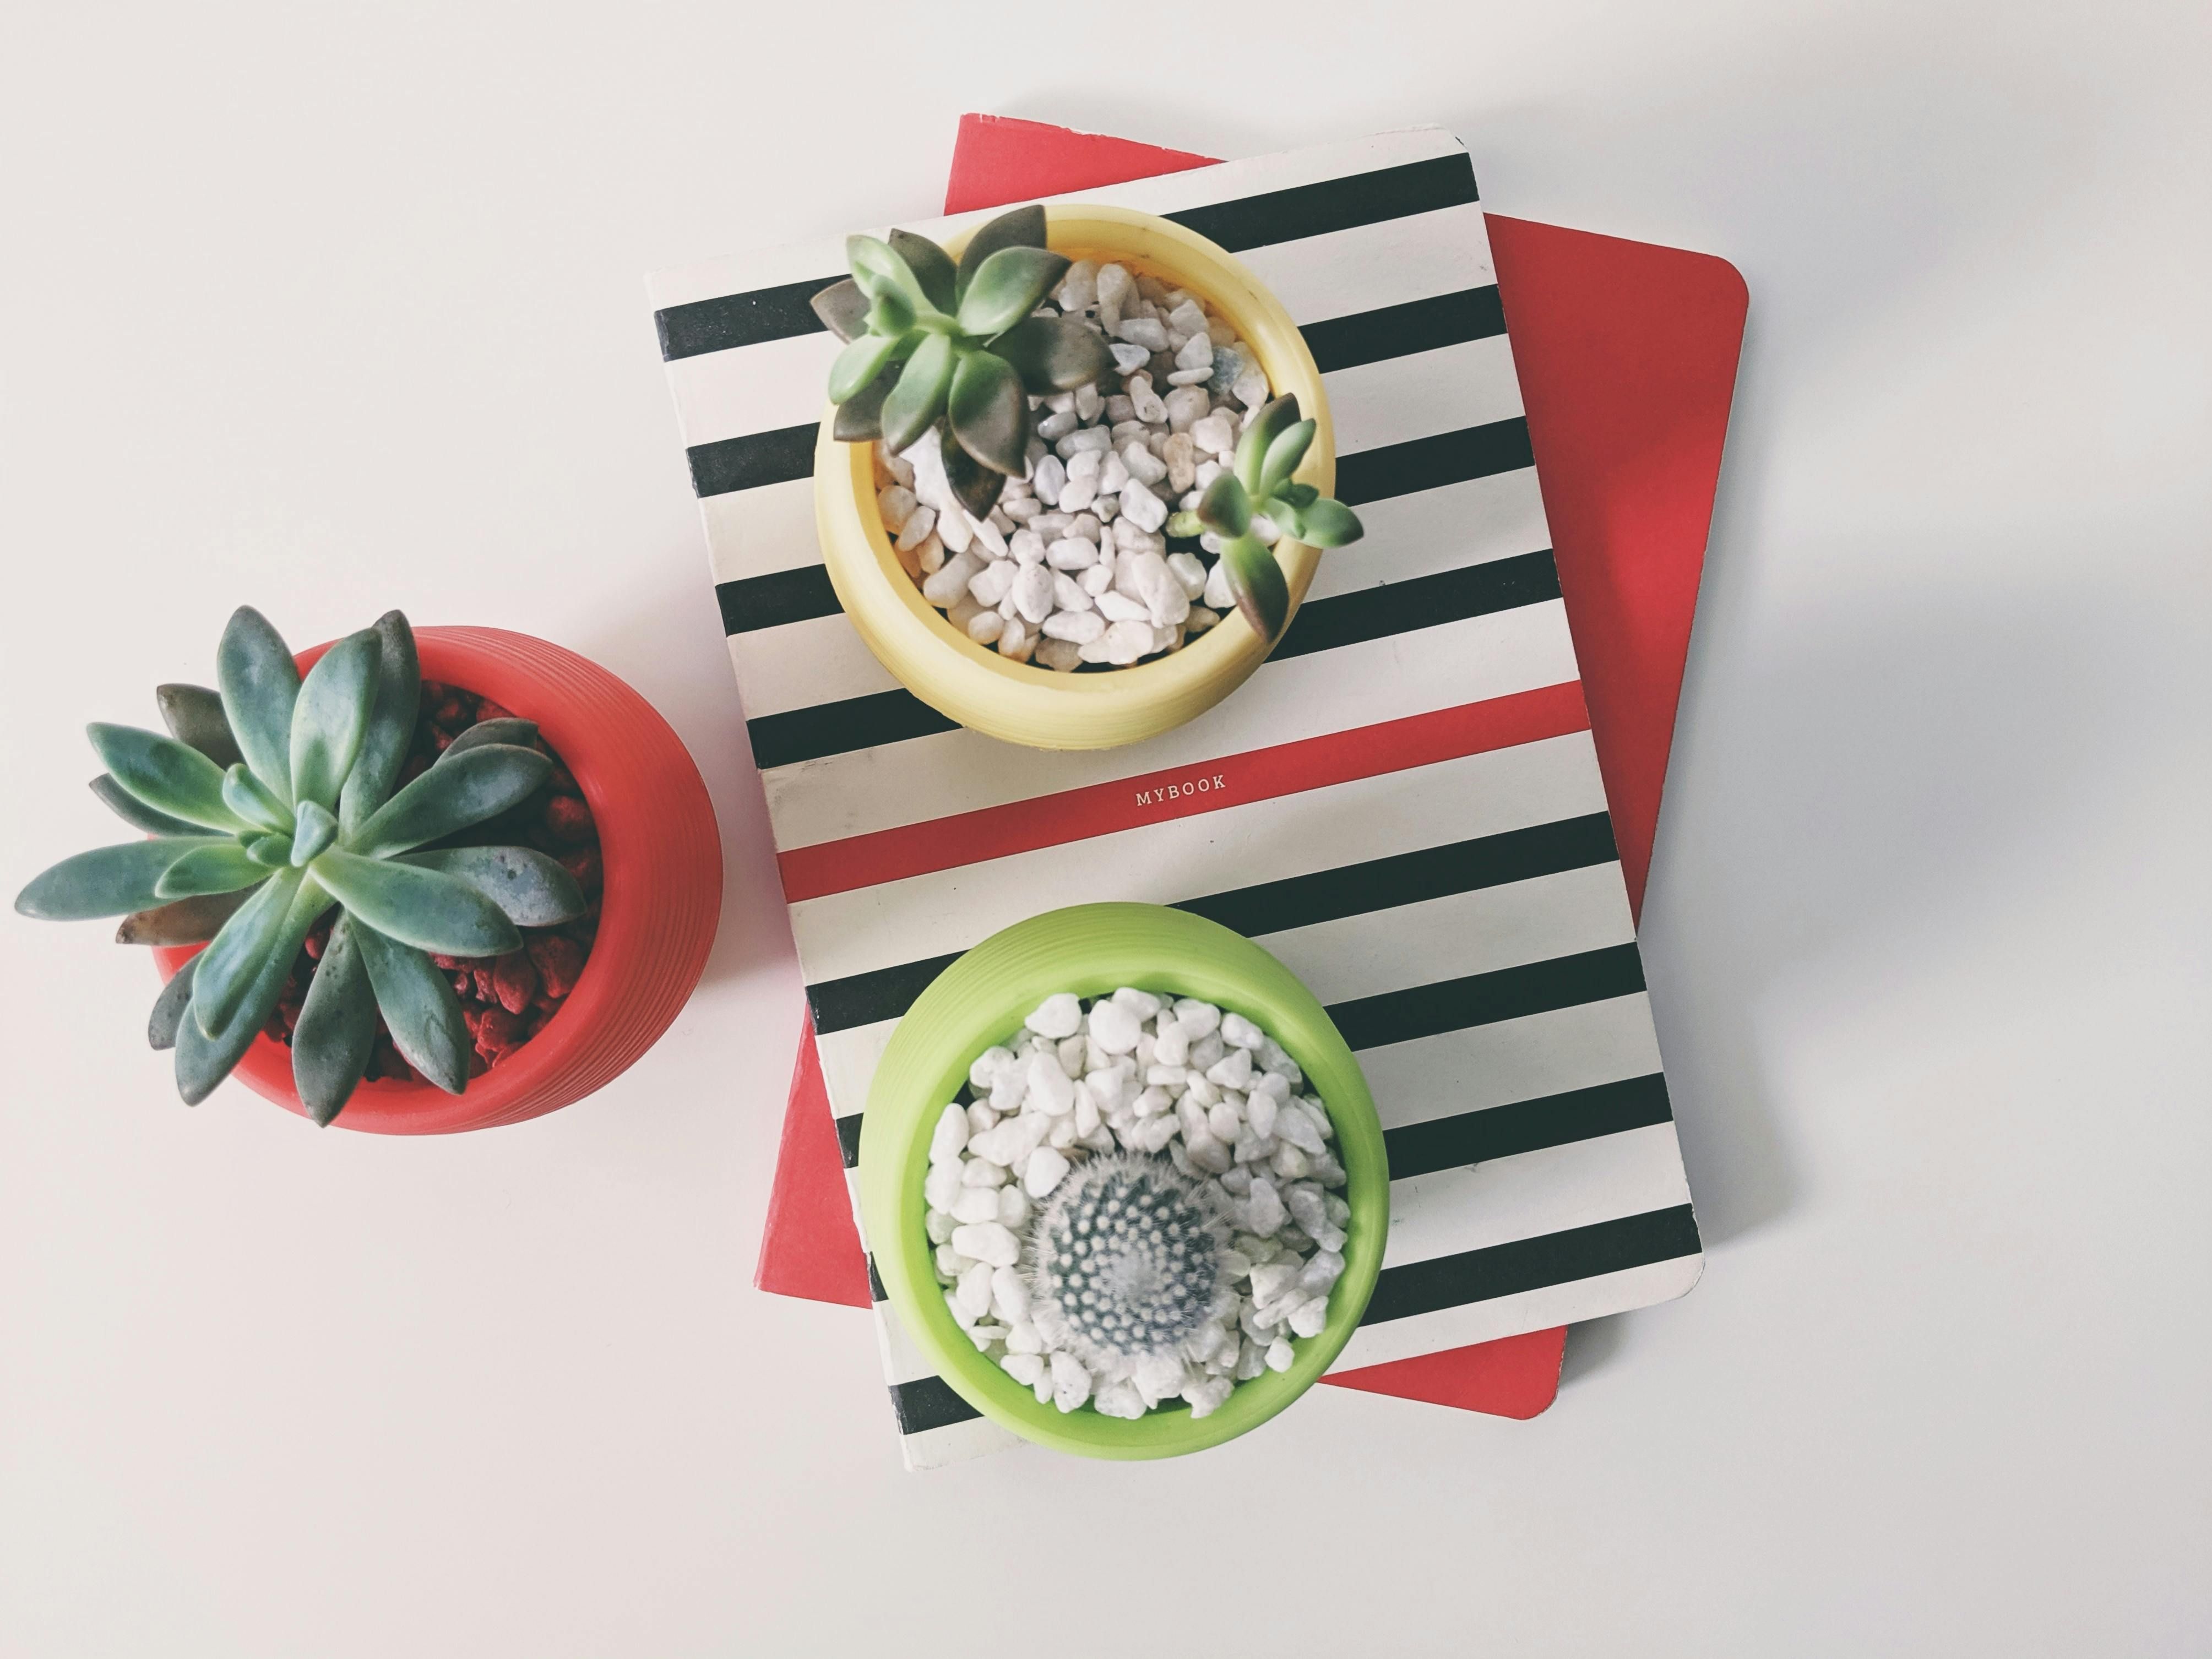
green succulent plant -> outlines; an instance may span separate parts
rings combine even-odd
[[[582,914],[586,900],[574,878],[554,860],[523,847],[433,846],[518,804],[549,776],[551,761],[528,745],[537,729],[526,720],[487,720],[461,734],[422,775],[397,788],[416,726],[421,684],[413,634],[398,611],[332,645],[302,679],[285,641],[257,611],[243,606],[231,617],[218,649],[218,691],[180,684],[160,688],[159,702],[170,733],[95,722],[87,731],[106,769],[93,791],[146,837],[80,854],[44,872],[17,896],[19,913],[57,921],[126,915],[119,939],[148,944],[212,941],[172,978],[155,1001],[148,1031],[155,1049],[174,1048],[177,1085],[186,1103],[197,1103],[233,1070],[270,1016],[311,929],[332,906],[339,907],[293,1031],[293,1079],[310,1116],[325,1126],[338,1115],[367,1068],[380,1011],[400,1054],[442,1090],[465,1091],[471,1043],[456,994],[430,954],[483,957],[521,949],[518,926],[547,926]]]
[[[964,507],[979,518],[995,504],[1006,477],[1024,474],[1032,426],[1027,397],[1073,390],[1110,372],[1114,359],[1101,335],[1075,319],[1031,314],[1070,265],[1069,258],[1047,249],[1045,210],[1034,204],[999,216],[975,231],[957,264],[936,243],[916,234],[894,229],[887,241],[862,234],[847,239],[851,276],[815,295],[812,308],[845,345],[830,371],[829,396],[838,405],[833,435],[849,442],[882,439],[893,452],[903,452],[938,423],[948,479]]]
[[[1332,549],[1358,540],[1364,532],[1358,518],[1340,501],[1321,496],[1316,487],[1291,481],[1318,429],[1313,418],[1301,419],[1296,395],[1285,395],[1262,406],[1242,434],[1233,463],[1210,483],[1194,512],[1174,514],[1166,527],[1170,536],[1186,537],[1209,531],[1220,539],[1222,562],[1238,606],[1256,631],[1271,641],[1283,629],[1290,604],[1287,584],[1267,542],[1254,532],[1255,520],[1263,517],[1277,533],[1317,548]]]

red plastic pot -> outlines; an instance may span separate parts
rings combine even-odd
[[[606,1085],[639,1058],[672,1024],[701,976],[716,930],[722,890],[717,821],[696,768],[675,732],[644,698],[603,667],[556,645],[507,630],[463,627],[419,629],[416,636],[423,679],[455,685],[538,723],[544,738],[574,775],[596,822],[605,877],[599,928],[580,979],[561,1009],[534,1038],[454,1097],[426,1084],[362,1082],[336,1121],[336,1127],[390,1134],[444,1133],[516,1122],[564,1107]],[[269,1100],[305,1115],[292,1085],[290,1048],[259,1036],[232,1075]],[[154,953],[165,980],[201,947],[158,947]],[[321,645],[299,656],[303,671],[328,647]]]

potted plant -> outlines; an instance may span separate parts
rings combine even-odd
[[[845,343],[833,366],[815,467],[817,526],[827,568],[843,608],[878,658],[919,697],[964,724],[1012,741],[1047,748],[1110,747],[1168,731],[1224,697],[1263,660],[1302,599],[1321,550],[1358,538],[1359,520],[1328,495],[1335,473],[1332,431],[1318,372],[1298,331],[1264,284],[1225,251],[1170,221],[1115,207],[1031,205],[995,217],[945,248],[908,232],[848,240],[853,276],[818,295],[815,309]]]
[[[1240,1436],[1285,1408],[1328,1368],[1358,1325],[1376,1281],[1389,1229],[1389,1181],[1382,1127],[1356,1059],[1314,995],[1266,951],[1213,921],[1155,905],[1103,902],[1030,917],[975,947],[938,977],[901,1020],[875,1073],[860,1132],[860,1200],[873,1262],[904,1330],[951,1388],[986,1415],[1033,1442],[1080,1455],[1126,1460],[1182,1455]]]
[[[438,1133],[521,1120],[578,1099],[625,1069],[672,1021],[702,970],[719,909],[720,861],[710,805],[681,743],[641,697],[592,663],[541,641],[489,629],[411,629],[402,615],[295,658],[258,612],[241,608],[224,632],[216,690],[166,685],[158,696],[169,734],[108,725],[89,728],[107,769],[94,791],[147,837],[67,859],[25,887],[18,911],[57,919],[122,915],[121,940],[150,945],[167,980],[149,1026],[155,1048],[174,1047],[179,1093],[195,1103],[228,1074],[315,1121],[386,1133]]]

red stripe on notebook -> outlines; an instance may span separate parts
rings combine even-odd
[[[1590,722],[1578,681],[1567,683],[1136,776],[787,851],[778,857],[787,904],[1181,817],[1587,730]]]

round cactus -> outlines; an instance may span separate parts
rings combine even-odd
[[[1036,1225],[1030,1275],[1034,1304],[1042,1321],[1063,1326],[1073,1343],[1100,1363],[1124,1367],[1170,1350],[1220,1310],[1228,1297],[1227,1231],[1204,1186],[1158,1158],[1121,1154],[1090,1158],[1061,1181]]]

